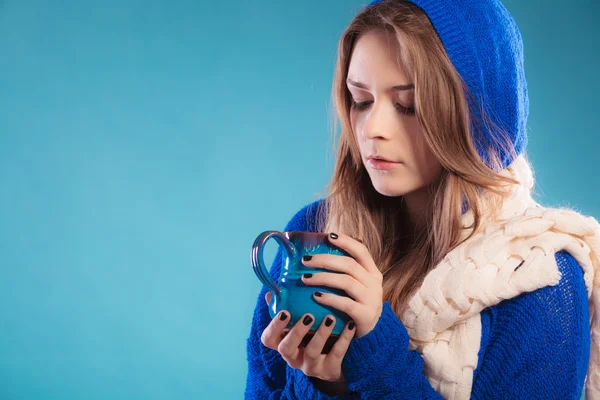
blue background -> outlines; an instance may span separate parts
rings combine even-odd
[[[364,1],[169,1],[165,0],[51,1],[0,0],[0,399],[139,399],[242,398],[246,374],[246,340],[260,284],[253,273],[248,259],[253,238],[266,229],[282,229],[291,216],[324,189],[332,169],[329,97],[338,37]],[[523,32],[531,106],[529,154],[536,171],[540,199],[546,204],[570,206],[600,218],[598,165],[600,79],[597,73],[600,5],[597,1],[505,0]],[[266,255],[273,257],[275,245],[270,243]]]

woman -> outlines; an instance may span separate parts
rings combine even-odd
[[[328,196],[303,208],[286,224],[285,231],[332,232],[329,241],[351,253],[351,257],[317,255],[302,262],[344,274],[323,272],[301,278],[306,285],[322,285],[346,290],[350,298],[315,292],[314,300],[345,312],[352,318],[329,353],[321,354],[335,317],[316,322],[311,315],[302,316],[290,331],[284,329],[291,317],[285,310],[271,320],[267,307],[270,293],[262,289],[255,311],[248,346],[247,398],[322,398],[415,399],[580,398],[585,381],[588,398],[600,398],[597,342],[594,336],[590,345],[590,314],[600,291],[593,284],[599,264],[600,243],[598,222],[570,211],[543,208],[531,199],[532,172],[524,156],[528,102],[521,35],[513,19],[498,0],[388,0],[372,2],[355,17],[341,38],[333,88],[341,129],[336,165]],[[301,341],[314,323],[320,327],[307,345]],[[281,254],[278,250],[270,275],[279,277]]]

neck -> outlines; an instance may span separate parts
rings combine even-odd
[[[416,238],[427,229],[427,218],[426,214],[432,198],[427,187],[414,192],[412,192],[403,196],[403,199],[409,223]]]

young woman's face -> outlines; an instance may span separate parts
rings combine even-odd
[[[387,196],[404,196],[408,194],[421,191],[436,179],[441,171],[441,166],[425,142],[420,125],[414,113],[414,87],[400,62],[400,52],[395,37],[382,31],[372,31],[361,36],[356,42],[349,67],[347,86],[352,96],[351,123],[359,145],[362,159],[374,187],[380,193]],[[383,157],[395,163],[391,164],[373,163],[368,157]]]

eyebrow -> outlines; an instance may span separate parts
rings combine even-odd
[[[393,91],[402,91],[414,89],[414,84],[407,84],[403,85],[397,85],[389,88],[388,90]],[[348,78],[346,82],[349,85],[351,85],[359,88],[368,90],[368,86],[363,83]]]

